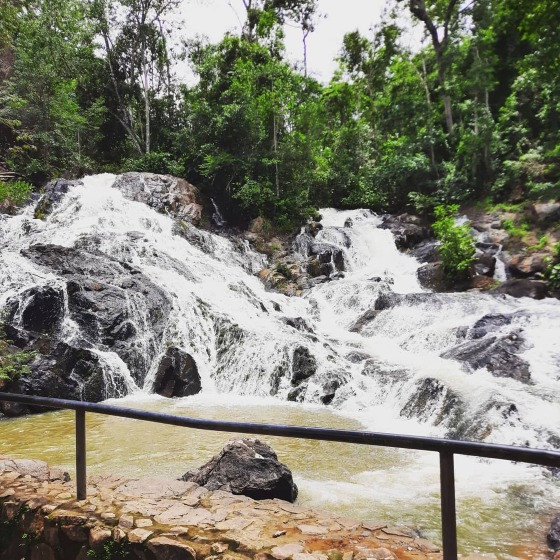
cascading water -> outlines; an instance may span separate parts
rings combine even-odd
[[[0,308],[18,305],[11,322],[21,326],[30,289],[51,287],[64,295],[64,311],[58,337],[65,342],[89,349],[103,372],[106,398],[133,395],[140,400],[152,390],[159,361],[171,345],[193,355],[202,379],[202,393],[184,402],[220,401],[220,395],[238,395],[240,406],[271,397],[298,401],[301,409],[326,402],[339,416],[349,418],[372,430],[456,437],[539,447],[560,447],[560,328],[558,324],[560,301],[537,301],[476,293],[432,294],[423,290],[415,277],[419,262],[397,250],[391,232],[379,228],[380,218],[366,210],[321,210],[323,227],[314,240],[338,248],[344,256],[345,277],[312,287],[299,299],[267,291],[255,274],[266,265],[266,258],[243,243],[183,224],[189,231],[179,236],[176,221],[144,204],[126,199],[114,185],[114,175],[90,176],[71,188],[44,221],[35,219],[33,206],[16,216],[0,218]],[[87,254],[107,261],[100,275],[113,286],[112,297],[124,297],[109,340],[90,329],[68,309],[68,297],[76,297],[67,275],[68,263],[45,266],[43,244],[83,251],[69,255],[57,248],[56,261]],[[550,497],[559,496],[557,484],[540,469],[523,469],[494,464],[485,466],[485,488],[504,479],[531,481]],[[433,461],[403,462],[397,476],[415,486]],[[355,475],[352,484],[383,484],[380,473],[363,471]],[[497,352],[487,368],[471,358],[473,353]],[[512,355],[520,376],[508,376],[502,360]],[[335,500],[337,484],[322,487],[326,502]],[[159,298],[161,314],[149,307],[147,293]],[[303,235],[294,242],[304,258],[308,240]],[[82,277],[91,273],[95,264],[80,263]],[[481,463],[469,460],[467,469],[479,473]],[[431,488],[435,481],[432,474],[425,482]],[[341,494],[353,491],[340,483]],[[96,280],[85,291],[97,291]],[[74,276],[79,265],[71,263]]]

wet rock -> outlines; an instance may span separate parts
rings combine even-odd
[[[417,216],[406,214],[396,216],[390,215],[384,217],[380,228],[385,229],[389,229],[393,234],[395,238],[395,244],[400,249],[409,249],[430,237],[430,228],[425,225],[423,220]]]
[[[186,481],[192,481],[210,490],[223,490],[237,494],[241,494],[258,500],[276,498],[292,502],[297,498],[298,489],[293,480],[292,474],[286,465],[278,461],[277,455],[271,447],[257,439],[251,438],[231,440],[218,455],[214,457],[205,465],[198,469],[190,471],[181,478]]]
[[[505,262],[508,273],[515,278],[529,278],[544,273],[547,267],[547,261],[548,255],[545,253],[536,253],[528,254],[527,252],[513,253],[510,252],[505,254],[506,262]]]
[[[440,259],[439,250],[438,251],[439,241],[431,239],[426,239],[428,240],[423,241],[416,245],[411,249],[409,254],[415,258],[422,263],[434,263]]]
[[[148,541],[147,547],[153,554],[156,560],[196,560],[196,554],[193,548],[178,541],[165,537],[157,537]]]
[[[419,282],[422,287],[436,291],[443,291],[447,285],[447,279],[445,275],[442,262],[439,261],[435,262],[431,262],[419,267],[416,274]]]
[[[528,348],[518,330],[503,336],[487,336],[463,343],[441,354],[442,358],[458,360],[464,363],[473,370],[485,368],[493,375],[497,377],[508,377],[526,383],[530,382],[531,377],[528,363],[516,354]]]
[[[555,551],[560,551],[560,513],[554,519],[551,524],[550,528],[547,534],[547,541],[549,546]]]
[[[502,251],[502,246],[499,244],[493,243],[479,242],[475,242],[475,246],[481,253],[486,254],[491,256],[495,256]]]
[[[321,386],[321,394],[319,398],[323,404],[327,405],[331,404],[334,399],[339,388],[343,386],[348,380],[348,375],[345,371],[341,370],[339,371],[331,371],[321,376],[321,379],[317,381]]]
[[[154,392],[168,398],[173,397],[183,397],[193,395],[198,393],[202,390],[201,379],[196,364],[191,355],[176,347],[169,347],[161,360],[155,375],[154,384]]]
[[[503,283],[492,291],[493,293],[506,294],[516,298],[525,297],[536,299],[543,299],[549,295],[548,287],[546,283],[542,281],[525,279],[510,279]]]
[[[370,355],[363,352],[355,351],[349,353],[345,356],[347,360],[353,363],[360,363],[372,357]]]
[[[59,274],[67,281],[68,309],[71,317],[83,331],[84,337],[117,353],[127,365],[136,381],[141,385],[156,353],[156,344],[144,344],[149,338],[154,342],[162,339],[171,305],[165,293],[138,270],[103,253],[52,245],[35,245],[21,252],[30,260]]]
[[[50,333],[58,328],[64,316],[64,296],[61,290],[50,286],[32,287],[19,295],[18,302],[13,302],[10,321],[13,323],[16,319],[14,316],[16,313],[21,316],[21,325],[24,330],[40,333]]]
[[[496,264],[496,257],[488,253],[484,253],[477,256],[474,262],[474,268],[475,274],[483,276],[493,277],[495,272]]]
[[[303,332],[312,333],[313,331],[309,325],[306,320],[301,317],[294,317],[292,318],[281,318],[282,322],[291,327],[299,331]]]
[[[291,381],[292,385],[298,385],[303,381],[309,378],[315,374],[317,370],[317,363],[315,358],[311,354],[308,348],[303,346],[299,346],[295,348],[292,357],[292,361],[291,365],[292,375]]]
[[[517,318],[522,318],[526,316],[524,312],[514,312],[516,313],[504,314],[488,314],[483,316],[482,318],[475,322],[469,332],[470,338],[477,339],[486,336],[487,334],[496,332],[502,327],[510,325]]]
[[[306,225],[304,229],[305,233],[306,233],[312,237],[315,237],[319,231],[323,229],[322,223],[318,222],[311,222]]]
[[[200,221],[202,214],[202,206],[199,200],[199,194],[196,188],[185,180],[167,175],[131,172],[119,175],[112,186],[121,191],[126,198],[147,204],[158,211],[170,213],[175,218],[196,224]]]
[[[349,328],[349,332],[361,332],[365,326],[369,325],[373,321],[374,321],[378,314],[379,314],[379,310],[375,309],[370,309],[363,313]]]
[[[37,219],[43,219],[50,214],[55,206],[62,200],[69,189],[75,186],[83,185],[83,182],[78,180],[56,179],[49,182],[44,188],[44,193],[40,198],[36,206],[34,217]]]

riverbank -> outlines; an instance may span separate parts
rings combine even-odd
[[[4,560],[18,560],[23,557],[45,560],[84,560],[89,557],[106,558],[119,550],[119,558],[154,558],[158,560],[242,560],[247,558],[278,560],[439,560],[441,555],[438,547],[405,526],[390,526],[378,520],[359,521],[310,510],[277,499],[257,501],[222,491],[208,491],[194,483],[165,479],[133,479],[116,475],[90,477],[88,483],[87,500],[75,501],[73,483],[60,471],[52,470],[42,461],[15,460],[0,456],[0,500],[1,506],[0,557]]]

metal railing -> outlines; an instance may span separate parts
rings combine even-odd
[[[454,440],[361,431],[226,421],[193,418],[87,402],[5,393],[0,392],[0,400],[40,407],[76,410],[76,475],[78,500],[86,499],[86,435],[85,412],[94,413],[204,430],[307,439],[437,452],[440,458],[441,517],[443,560],[457,560],[457,542],[456,519],[454,463],[454,454],[513,461],[560,468],[560,452],[546,450]]]

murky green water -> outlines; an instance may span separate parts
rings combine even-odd
[[[439,492],[438,463],[436,454],[367,447],[358,445],[265,437],[293,472],[300,489],[299,502],[308,506],[366,520],[380,520],[405,523],[418,527],[426,538],[439,541]],[[495,555],[501,559],[530,559],[546,558],[545,534],[550,521],[560,506],[560,490],[558,482],[541,469],[524,467],[497,461],[482,462],[468,458],[459,458],[456,467],[460,549],[464,553],[481,552]],[[178,477],[191,468],[201,465],[221,449],[232,434],[207,432],[100,415],[87,414],[88,474],[116,472],[134,476],[152,475]],[[332,413],[326,409],[264,401],[256,403],[234,396],[230,403],[222,398],[208,397],[170,401],[162,399],[130,400],[115,404],[188,416],[222,419],[355,429],[362,428],[358,422]],[[56,412],[0,422],[0,454],[43,460],[74,472],[74,413],[67,411]]]

